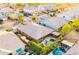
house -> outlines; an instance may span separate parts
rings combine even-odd
[[[39,11],[51,10],[53,10],[56,6],[56,4],[49,4],[45,5],[42,5],[38,6]]]
[[[27,13],[32,13],[44,11],[44,12],[48,10],[53,10],[56,6],[56,4],[48,4],[46,5],[40,5],[36,7],[37,6],[28,7],[24,7],[24,12]]]
[[[13,9],[12,9],[8,7],[4,8],[3,7],[0,11],[0,19],[5,20],[7,20],[10,13],[13,13]]]
[[[31,38],[35,40],[36,41],[40,41],[41,39],[42,38],[46,36],[52,32],[54,31],[50,29],[40,25],[33,23],[30,24],[27,24],[23,25],[19,24],[17,27],[17,30],[21,32],[26,36],[29,36],[29,40]]]
[[[40,18],[44,19],[48,19],[49,17],[48,16],[50,15],[46,14],[42,14],[44,15],[40,15],[39,18],[42,19]]]
[[[25,13],[27,13],[31,14],[36,11],[36,7],[24,7],[24,9],[23,9]]]
[[[17,48],[24,48],[25,46],[25,44],[12,32],[0,31],[0,51],[6,53],[15,53]]]
[[[79,45],[75,45],[69,49],[64,55],[79,55]]]
[[[58,31],[63,25],[67,24],[67,21],[63,20],[62,18],[56,17],[51,17],[53,18],[45,19],[47,18],[43,19],[41,19],[37,22],[40,24],[51,29]]]
[[[70,32],[66,35],[65,35],[63,39],[64,39],[62,42],[62,43],[67,45],[71,47],[75,44],[76,44],[78,40],[77,39],[77,35],[78,35],[76,31],[72,31]]]
[[[3,27],[6,31],[8,29],[12,30],[15,23],[16,22],[10,21],[12,20],[8,20],[3,22]]]
[[[74,10],[70,11],[72,10],[68,11],[66,11],[58,14],[57,17],[63,18],[65,20],[69,22],[69,21],[73,21],[74,19],[79,17],[79,11]]]

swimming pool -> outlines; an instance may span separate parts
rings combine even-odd
[[[53,55],[61,55],[65,53],[66,52],[64,48],[58,47],[60,48],[57,48],[53,51],[52,52]]]

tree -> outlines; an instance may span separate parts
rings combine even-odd
[[[31,3],[27,5],[31,6],[37,6],[41,4],[38,3]]]
[[[46,46],[43,48],[44,52],[43,50],[43,54],[49,53],[52,49],[53,50],[58,47],[60,43],[60,39],[55,39],[55,41],[51,42]]]
[[[29,41],[29,46],[32,52],[38,54],[43,54],[43,55],[48,53],[52,50],[53,50],[59,46],[61,39],[57,38],[56,40],[55,38],[55,41],[49,43],[48,45],[44,46],[43,46],[39,43],[33,42],[35,41]]]
[[[20,8],[22,8],[27,5],[24,3],[17,3],[16,6]]]
[[[33,14],[32,19],[35,23],[36,22],[38,18],[38,16],[34,15]]]
[[[22,13],[20,13],[20,23],[23,24],[24,24],[24,14]]]
[[[23,3],[17,3],[16,6],[25,6],[25,4]]]
[[[72,24],[73,27],[77,29],[79,29],[79,18],[78,18],[74,20]]]
[[[63,35],[66,34],[71,31],[72,27],[70,24],[65,24],[62,28],[61,32]]]
[[[42,49],[44,50],[43,53],[43,54],[47,54],[49,52],[54,49],[53,44],[53,42],[50,43]]]

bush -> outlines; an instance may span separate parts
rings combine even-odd
[[[29,41],[29,46],[32,51],[37,54],[41,54],[43,51],[43,47],[38,43],[31,41]]]

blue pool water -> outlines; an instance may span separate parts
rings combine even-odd
[[[24,55],[25,53],[24,48],[17,48],[16,51],[17,54],[20,55]]]
[[[53,55],[61,55],[65,53],[66,52],[65,49],[64,49],[60,47],[58,48],[53,51],[52,52]]]

